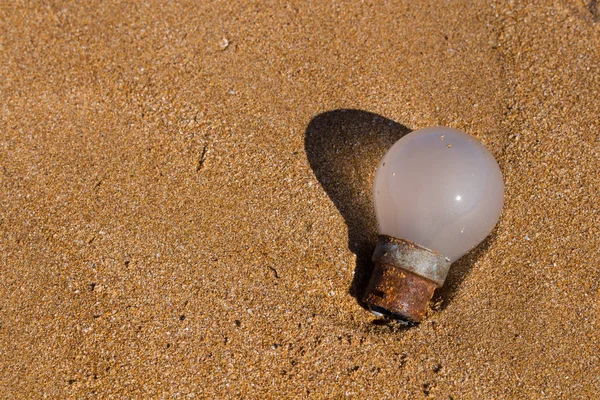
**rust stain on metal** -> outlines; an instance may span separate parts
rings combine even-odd
[[[364,300],[374,311],[387,311],[391,316],[398,317],[414,322],[420,322],[424,317],[427,309],[427,305],[433,294],[436,287],[435,283],[410,272],[401,269],[391,265],[383,264],[378,263],[375,267]]]
[[[424,318],[429,300],[431,299],[436,288],[443,284],[450,262],[444,257],[435,252],[418,245],[412,242],[383,235],[380,235],[373,257],[375,267],[363,299],[373,311],[413,322],[419,322]]]
[[[385,235],[379,235],[377,244],[372,259],[374,263],[382,263],[396,266],[414,273],[435,282],[440,286],[442,286],[450,266],[450,261],[438,253],[434,251],[407,240],[400,239]]]

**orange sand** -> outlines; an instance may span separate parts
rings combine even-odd
[[[128,2],[4,2],[0,6],[0,391],[7,398],[168,398],[440,398],[595,398],[600,390],[600,11],[595,0],[542,0],[531,6],[524,2],[368,2]],[[506,181],[505,211],[491,238],[455,264],[446,285],[436,296],[428,320],[414,329],[375,320],[356,300],[370,269],[368,261],[376,233],[370,195],[375,166],[387,147],[407,131],[431,125],[448,125],[475,135],[497,156]]]

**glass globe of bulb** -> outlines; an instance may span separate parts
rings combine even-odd
[[[473,137],[456,129],[444,127],[431,127],[415,131],[403,137],[388,150],[377,169],[374,186],[374,204],[380,233],[383,237],[398,238],[398,243],[391,239],[375,248],[374,261],[379,262],[383,256],[389,257],[389,253],[398,253],[395,260],[383,259],[384,263],[392,264],[400,262],[400,268],[416,274],[415,279],[422,277],[436,284],[433,288],[442,286],[451,262],[455,261],[485,239],[497,222],[502,210],[504,186],[500,169],[495,159],[483,145]],[[427,262],[405,258],[407,252],[416,257],[413,250],[418,247],[424,251],[421,256],[430,257]],[[377,280],[384,278],[373,276],[370,289],[377,287]],[[403,281],[398,290],[413,290],[413,286],[404,287],[407,283]],[[407,314],[401,308],[392,311],[401,315]],[[390,288],[391,283],[387,281],[383,287]]]
[[[412,132],[395,143],[384,156],[377,170],[374,186],[375,209],[380,233],[394,237],[409,240],[443,255],[453,262],[477,245],[491,232],[501,214],[504,188],[501,172],[495,159],[481,143],[471,136],[456,129],[444,127],[429,127]]]

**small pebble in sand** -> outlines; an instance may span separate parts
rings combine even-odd
[[[223,51],[224,50],[225,50],[229,47],[230,43],[228,39],[224,37],[223,37],[221,41],[219,43],[219,49]]]

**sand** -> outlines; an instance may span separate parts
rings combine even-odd
[[[378,398],[566,398],[595,398],[600,388],[600,99],[600,10],[597,1],[475,2],[461,0],[424,2],[252,2],[1,2],[0,16],[0,393],[8,398]],[[369,261],[376,231],[370,188],[377,163],[388,146],[408,131],[432,125],[446,125],[466,131],[483,142],[498,159],[506,181],[505,208],[499,224],[487,241],[453,265],[446,286],[437,292],[426,322],[411,328],[376,319],[357,301],[371,267]]]

